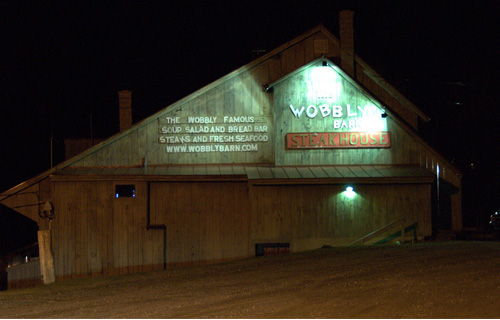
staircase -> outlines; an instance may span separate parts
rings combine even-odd
[[[417,222],[405,227],[406,218],[402,218],[366,235],[363,237],[349,244],[349,246],[367,244],[370,240],[379,239],[374,244],[386,244],[394,241],[399,238],[399,243],[404,243],[406,239],[405,235],[407,235],[413,231],[412,243],[417,241],[417,234],[418,224]],[[380,239],[383,235],[383,234],[394,230],[398,230],[390,234],[381,239]]]

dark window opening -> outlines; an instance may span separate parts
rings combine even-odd
[[[127,197],[135,197],[135,185],[116,185],[115,188],[115,196],[116,198]]]
[[[255,243],[255,248],[256,256],[274,255],[285,254],[289,254],[290,252],[290,243],[257,243],[256,245]]]

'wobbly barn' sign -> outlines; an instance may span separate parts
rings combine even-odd
[[[352,107],[348,103],[346,106],[323,104],[319,106],[311,105],[307,107],[296,108],[292,105],[288,106],[295,119],[300,119],[302,115],[309,119],[319,119],[330,118],[334,121],[330,129],[337,132],[318,132],[288,133],[286,136],[286,145],[287,149],[337,148],[389,148],[391,145],[390,132],[386,131],[378,131],[385,128],[385,119],[382,115],[382,111],[375,106],[371,105]],[[361,130],[359,131],[346,131],[344,130]]]
[[[338,69],[317,65],[303,70],[302,72],[281,83],[281,87],[277,89],[277,100],[282,114],[277,117],[283,125],[285,136],[286,149],[307,149],[362,148],[391,148],[391,135],[388,129],[385,111],[377,102],[369,97],[364,90],[346,76],[339,73]]]

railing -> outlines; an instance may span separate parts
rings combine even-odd
[[[372,239],[385,232],[394,228],[396,227],[394,226],[398,226],[402,229],[396,233],[399,234],[400,232],[401,242],[402,243],[403,243],[405,232],[405,218],[402,218],[387,225],[377,230],[372,232],[365,236],[349,244],[349,246],[357,245],[359,244],[363,244]],[[415,231],[416,233],[416,229],[414,229]],[[413,226],[417,224],[412,225]]]

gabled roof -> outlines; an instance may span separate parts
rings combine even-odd
[[[55,167],[2,193],[1,201],[10,195],[20,191],[68,167],[86,157],[126,137],[130,134],[138,129],[147,125],[156,120],[161,115],[169,110],[175,110],[183,105],[187,102],[205,93],[219,85],[259,65],[265,61],[270,59],[289,48],[319,33],[326,37],[333,43],[338,46],[340,41],[335,37],[323,25],[320,25],[308,31],[253,61],[220,78],[172,104],[139,122],[135,124],[130,128],[116,134],[99,144],[94,146],[78,155],[59,164]],[[362,65],[366,75],[383,88],[389,94],[402,104],[407,109],[425,121],[430,118],[409,101],[362,60],[357,56],[355,56],[355,62]],[[411,133],[432,153],[438,156],[439,160],[444,162],[458,174],[461,174],[452,165],[418,137],[414,131],[408,128]],[[306,61],[304,67],[312,63]],[[285,76],[286,77],[299,70],[296,70]],[[279,79],[271,84],[275,86]],[[339,72],[345,73],[339,68]]]
[[[382,106],[386,113],[397,123],[402,127],[415,139],[430,149],[434,154],[439,154],[429,146],[427,144],[411,126],[409,125],[385,103],[381,102],[380,99],[367,91],[355,80],[333,62],[324,56],[323,56],[315,59],[299,68],[266,86],[266,90],[271,91],[276,86],[290,78],[302,72],[306,69],[314,65],[326,63],[328,67],[331,67],[339,75],[351,85],[361,92],[369,99],[381,106]],[[406,101],[414,108],[418,111],[418,108],[412,104],[401,94],[397,92],[394,88],[390,87],[395,96],[399,96],[398,100],[402,103]],[[390,86],[383,78],[370,68],[370,73],[376,78],[378,82],[383,83]],[[421,112],[422,117],[427,117],[422,119],[426,119],[431,120],[425,114]],[[443,157],[443,162],[448,162],[444,159]]]
[[[339,46],[339,40],[322,25],[318,26],[273,50],[253,61],[220,78],[185,97],[162,109],[141,121],[135,124],[130,128],[124,131],[118,133],[101,143],[66,161],[56,166],[57,170],[71,165],[77,162],[81,159],[125,137],[136,130],[149,124],[154,121],[165,112],[170,110],[175,111],[188,102],[231,79],[238,76],[243,73],[278,55],[282,52],[315,35],[320,33],[326,37],[336,45]],[[431,119],[412,104],[384,80],[384,79],[369,67],[367,75],[374,78],[372,80],[378,83],[385,88],[387,92],[397,100],[406,102],[402,105],[408,108],[410,112],[415,113],[424,120],[427,121]],[[355,56],[356,61],[366,65],[359,57]],[[338,68],[343,74],[354,82],[345,72]],[[305,67],[310,64],[306,60]],[[297,70],[293,70],[290,74],[297,72]],[[262,83],[263,86],[267,84]]]
[[[360,58],[356,54],[355,59],[356,63],[362,66],[363,71],[367,76],[384,89],[388,93],[408,109],[418,115],[423,121],[427,122],[432,119],[412,103],[403,95],[374,70],[365,62]]]

